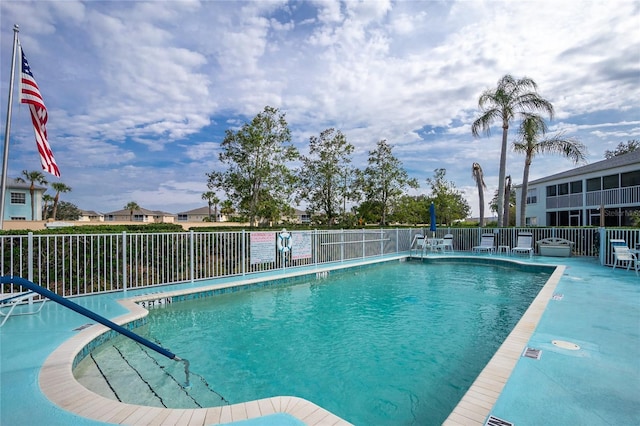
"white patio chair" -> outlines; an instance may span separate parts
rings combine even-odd
[[[14,313],[14,310],[18,305],[27,301],[31,302],[32,300],[37,294],[32,291],[25,292],[14,294],[5,294],[0,297],[0,316],[4,317],[0,323],[0,327],[3,326],[11,315],[25,315],[38,313],[44,305],[46,299],[43,300],[37,310],[31,310],[27,312]]]
[[[410,251],[412,254],[413,250],[420,250],[421,254],[424,253],[424,252],[428,245],[428,242],[424,235],[420,234],[417,234],[414,238],[413,242],[412,242]]]
[[[518,234],[517,243],[515,247],[511,248],[511,253],[522,254],[527,254],[531,257],[533,253],[533,237],[532,233],[528,232],[523,232]]]
[[[446,234],[440,242],[432,248],[444,252],[448,250],[452,252],[454,251],[453,244],[453,235],[451,234]]]
[[[490,254],[495,253],[495,235],[492,233],[486,233],[481,235],[481,241],[479,246],[472,247],[472,252],[489,252]]]
[[[640,268],[636,255],[632,252],[630,250],[625,240],[619,239],[612,239],[610,241],[612,245],[615,261],[613,267],[613,271],[620,262],[621,266],[623,262],[627,262],[627,270],[629,270],[632,265],[634,265],[634,269],[637,276]]]

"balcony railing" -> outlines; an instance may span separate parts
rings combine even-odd
[[[640,186],[629,186],[631,187],[618,188],[596,191],[586,192],[585,198],[584,207],[591,208],[597,208],[601,205],[608,206],[617,206],[621,207],[626,205],[633,206],[640,205]],[[583,193],[578,194],[572,194],[546,197],[546,209],[569,208],[579,208],[583,207]]]

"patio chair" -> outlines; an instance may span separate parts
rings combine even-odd
[[[32,310],[27,312],[13,313],[14,309],[20,304],[27,301],[31,302],[37,294],[32,291],[25,292],[14,294],[5,294],[0,297],[0,316],[4,317],[0,325],[1,328],[11,315],[20,315],[35,314],[39,312],[42,308],[46,299],[42,301],[42,302],[37,310]],[[2,310],[8,308],[8,310]]]
[[[495,253],[495,235],[492,233],[486,233],[481,235],[481,241],[479,246],[472,247],[472,252],[482,252],[486,251],[490,253],[490,254]]]
[[[421,234],[417,234],[414,238],[414,239],[411,245],[410,252],[411,254],[414,249],[416,250],[420,250],[421,253],[425,253],[424,252],[428,245],[428,241],[426,240],[425,236]]]
[[[640,268],[636,254],[630,250],[625,240],[619,239],[612,239],[610,241],[613,248],[613,252],[615,260],[613,267],[614,271],[619,262],[622,265],[623,262],[627,262],[627,270],[629,270],[632,265],[634,265],[634,269],[637,276]]]
[[[453,235],[451,234],[446,234],[440,242],[433,247],[435,249],[444,252],[448,250],[452,252],[454,251],[453,244]]]
[[[523,232],[518,234],[516,247],[511,248],[511,253],[524,254],[528,253],[530,257],[533,255],[533,237],[532,233],[528,232]]]

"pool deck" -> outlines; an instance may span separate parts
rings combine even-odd
[[[452,256],[503,258],[528,263],[561,265],[482,373],[445,423],[455,425],[485,424],[489,415],[517,425],[561,424],[570,425],[623,425],[640,424],[640,280],[633,272],[600,266],[594,258],[510,257],[457,253]],[[230,424],[246,426],[349,424],[314,404],[296,397],[281,397],[213,409],[177,410],[133,406],[106,399],[88,391],[73,379],[70,366],[76,353],[103,328],[98,324],[80,331],[73,330],[93,321],[52,302],[47,302],[39,314],[11,317],[0,330],[0,424],[13,426],[30,425],[168,424],[183,425]],[[125,299],[152,293],[169,292],[181,293],[216,286],[282,276],[271,273],[201,282],[174,285],[71,299],[79,304],[117,322],[126,321],[143,316],[145,311]],[[287,276],[405,257],[406,253],[402,255],[288,271]],[[539,360],[521,356],[526,348],[540,349]]]

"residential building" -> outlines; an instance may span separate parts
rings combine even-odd
[[[153,211],[142,208],[134,211],[132,216],[129,210],[124,209],[107,213],[104,214],[104,221],[130,221],[148,223],[173,223],[175,219],[175,215],[166,212],[158,211]]]
[[[21,221],[29,220],[42,221],[42,197],[47,188],[36,185],[34,193],[34,216],[32,217],[31,205],[30,182],[20,182],[12,178],[7,178],[4,208],[4,220]]]
[[[640,150],[622,155],[532,181],[528,183],[526,217],[526,224],[532,226],[633,226],[640,212]],[[520,204],[522,185],[516,187],[516,203]],[[516,209],[517,214],[516,223],[520,223],[520,209],[518,205]]]
[[[89,210],[81,210],[81,214],[79,218],[76,220],[83,222],[104,222],[104,214],[95,211]]]
[[[209,212],[211,212],[211,216],[213,217],[216,209],[212,207],[210,211],[209,205],[191,210],[177,213],[177,222],[201,222],[209,217]],[[218,207],[216,222],[223,222],[228,221],[226,217],[219,212],[220,208]]]

